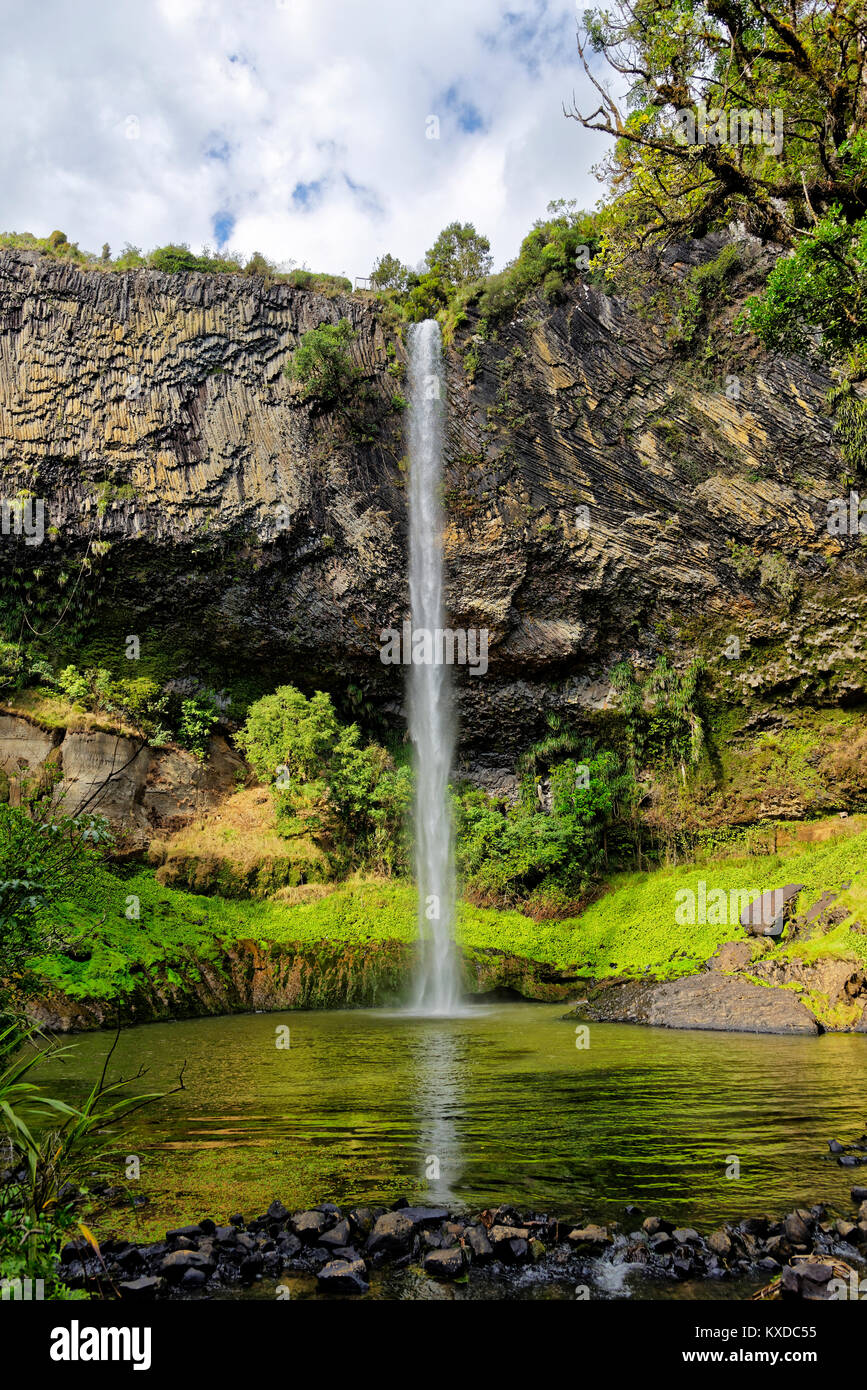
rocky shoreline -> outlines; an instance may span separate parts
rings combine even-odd
[[[83,1237],[69,1242],[61,1252],[61,1275],[68,1287],[132,1301],[242,1295],[260,1281],[277,1281],[287,1273],[314,1276],[319,1294],[365,1295],[379,1272],[412,1268],[424,1277],[441,1282],[468,1281],[481,1274],[506,1286],[532,1271],[534,1281],[569,1287],[571,1297],[589,1298],[623,1284],[611,1274],[671,1283],[700,1280],[749,1281],[770,1298],[833,1299],[833,1278],[867,1276],[867,1187],[851,1188],[852,1214],[837,1217],[822,1205],[792,1211],[780,1219],[760,1215],[724,1225],[706,1235],[658,1216],[627,1207],[624,1223],[578,1223],[504,1206],[469,1214],[400,1200],[391,1208],[325,1204],[292,1214],[276,1199],[264,1214],[248,1221],[239,1213],[222,1226],[210,1219],[166,1232],[165,1238],[150,1245],[110,1238],[96,1251]]]

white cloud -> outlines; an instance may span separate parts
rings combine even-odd
[[[73,7],[63,0],[44,0],[40,5],[7,10],[0,66],[0,147],[5,171],[3,229],[46,234],[57,226],[89,250],[109,241],[116,252],[127,240],[146,248],[172,240],[214,245],[220,227],[232,248],[355,276],[367,274],[375,257],[386,249],[416,264],[443,224],[470,220],[490,236],[498,265],[516,253],[521,238],[552,197],[574,197],[589,208],[601,192],[589,169],[605,148],[562,115],[562,102],[585,88],[574,45],[575,7],[565,0],[441,0],[434,6],[388,0],[370,6],[351,0],[144,0],[134,5],[95,0]],[[426,139],[426,119],[439,117],[440,139]]]

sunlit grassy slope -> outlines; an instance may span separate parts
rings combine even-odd
[[[778,855],[720,859],[703,864],[619,876],[581,917],[541,924],[517,912],[481,909],[461,904],[457,936],[468,949],[493,947],[595,976],[648,973],[662,977],[690,973],[707,960],[720,942],[744,935],[738,926],[705,924],[679,925],[674,915],[680,889],[745,889],[758,893],[793,881],[806,885],[798,906],[805,909],[825,888],[839,889],[845,881],[853,884],[840,900],[852,916],[827,934],[807,942],[777,947],[780,954],[853,956],[867,962],[867,935],[851,928],[855,920],[867,921],[867,832],[791,848]],[[329,892],[320,887],[310,891],[310,901],[291,901],[306,894],[302,888],[262,901],[202,896],[160,885],[149,870],[122,881],[107,872],[94,875],[87,901],[64,905],[59,922],[71,943],[71,954],[56,953],[41,963],[43,976],[73,995],[109,997],[133,988],[135,966],[172,968],[174,961],[217,957],[223,944],[243,939],[277,943],[411,941],[415,934],[414,892],[408,884],[396,881],[348,881]]]

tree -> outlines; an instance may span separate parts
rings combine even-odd
[[[349,346],[357,336],[349,320],[342,318],[335,324],[326,323],[305,333],[298,347],[284,369],[286,377],[301,384],[304,398],[317,398],[324,403],[333,403],[350,394],[358,383],[359,373],[349,354]]]
[[[809,234],[800,240],[791,256],[780,258],[770,274],[763,295],[748,298],[743,321],[754,331],[767,348],[814,357],[832,365],[846,365],[853,380],[867,377],[867,216],[853,226],[845,222],[837,206]],[[821,325],[822,333],[816,334],[815,325]]]
[[[867,116],[867,21],[861,0],[710,0],[622,1],[606,10],[588,10],[578,37],[579,56],[600,99],[596,109],[584,115],[574,105],[564,113],[586,128],[613,136],[617,144],[603,167],[616,198],[610,210],[607,261],[614,269],[630,248],[688,233],[699,235],[739,218],[759,236],[789,243],[806,224],[837,206],[844,221],[853,222],[867,213],[867,160],[851,156]],[[619,104],[591,69],[588,54],[601,55],[628,90],[625,104]]]
[[[427,269],[453,288],[482,278],[490,272],[492,264],[489,239],[478,232],[472,223],[460,224],[456,220],[443,229],[426,255]]]
[[[401,292],[406,290],[410,274],[409,268],[388,252],[377,258],[370,275],[370,280],[373,287],[380,290],[391,289]]]

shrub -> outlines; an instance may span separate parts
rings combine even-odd
[[[391,872],[405,863],[404,818],[412,794],[409,769],[396,767],[388,751],[373,742],[363,745],[357,724],[341,725],[329,695],[318,691],[308,699],[293,686],[284,686],[252,705],[247,720],[235,739],[259,778],[274,787],[282,832],[319,831],[344,865],[367,865],[383,872]]]
[[[214,690],[206,689],[182,701],[178,735],[178,742],[201,760],[207,753],[213,728],[219,721],[220,715],[218,702]]]
[[[349,355],[349,345],[357,336],[349,320],[342,318],[335,324],[326,323],[305,333],[298,347],[286,365],[285,375],[301,385],[305,399],[315,398],[324,403],[333,403],[351,394],[356,387],[360,374]]]

